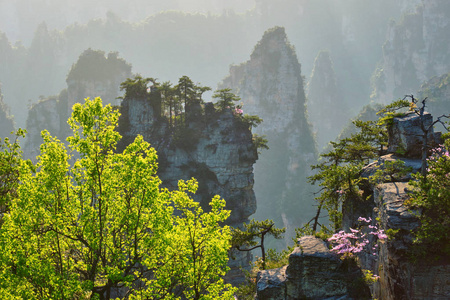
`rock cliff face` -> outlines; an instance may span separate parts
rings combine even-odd
[[[411,174],[419,171],[421,167],[420,153],[421,145],[417,143],[418,117],[409,116],[394,119],[391,131],[395,137],[390,138],[389,150],[407,146],[406,156],[399,157],[391,153],[368,165],[363,170],[361,176],[366,179],[385,166],[386,162],[401,159],[407,167],[411,167],[411,173],[398,177],[393,181],[376,184],[368,181],[363,188],[365,194],[372,196],[367,200],[350,200],[343,204],[343,226],[346,232],[350,232],[349,228],[358,228],[358,217],[372,218],[372,225],[377,225],[390,235],[389,239],[379,245],[378,258],[368,253],[361,252],[358,256],[358,262],[362,269],[372,270],[381,277],[373,284],[370,293],[361,278],[361,271],[355,266],[343,266],[343,262],[331,253],[323,241],[310,236],[302,237],[299,241],[299,246],[289,255],[289,265],[278,269],[262,271],[258,274],[257,289],[258,299],[369,299],[371,295],[373,299],[450,299],[450,261],[448,257],[442,257],[439,261],[431,262],[423,259],[411,260],[409,254],[413,240],[412,231],[421,225],[416,216],[406,207],[405,202],[409,197]],[[430,133],[438,142],[441,135]],[[425,122],[433,122],[428,114]]]
[[[308,210],[311,206],[313,197],[305,178],[309,172],[309,166],[315,162],[316,158],[315,142],[312,134],[311,127],[308,123],[305,108],[305,96],[301,68],[294,50],[287,40],[284,28],[276,27],[267,31],[255,47],[250,59],[246,62],[230,68],[230,75],[224,79],[220,87],[225,88],[233,88],[242,99],[244,112],[257,115],[265,121],[254,130],[259,134],[267,135],[269,150],[263,151],[255,167],[255,191],[259,207],[257,217],[263,219],[269,218],[275,220],[279,225],[288,227],[286,237],[291,234],[294,227],[300,226],[308,214]]]
[[[392,22],[388,30],[387,39],[383,47],[383,57],[380,66],[374,74],[374,84],[373,99],[381,103],[387,103],[403,95],[414,93],[423,82],[434,76],[438,76],[448,72],[450,65],[449,35],[450,29],[450,2],[443,0],[422,0],[415,13],[404,15],[402,20],[398,23]]]
[[[198,112],[195,118],[186,117],[186,122],[181,129],[171,129],[166,120],[158,117],[157,106],[159,96],[157,92],[152,92],[149,99],[125,99],[122,104],[119,131],[123,137],[124,143],[122,147],[140,133],[157,150],[159,165],[158,175],[162,181],[164,186],[170,189],[176,188],[179,179],[185,180],[195,177],[199,183],[199,189],[194,197],[201,204],[204,209],[208,211],[208,204],[212,197],[218,194],[227,201],[227,209],[232,210],[231,215],[227,222],[230,226],[241,227],[256,210],[256,201],[253,189],[253,165],[257,158],[256,148],[252,141],[252,134],[248,125],[244,123],[240,117],[233,114],[231,110],[217,111],[211,103],[191,109],[193,113]],[[236,259],[230,261],[231,270],[226,277],[228,281],[235,284],[240,283],[244,278],[240,267],[248,268],[251,259],[250,254],[243,252],[235,253]],[[181,134],[177,134],[177,130],[181,130]]]
[[[39,148],[43,141],[41,137],[41,131],[45,129],[49,131],[53,136],[57,136],[61,139],[65,137],[65,134],[67,125],[60,123],[64,120],[67,121],[67,115],[65,110],[64,100],[60,101],[57,97],[50,97],[50,98],[42,100],[32,106],[29,110],[26,126],[27,132],[24,148],[24,152],[23,154],[26,159],[31,159],[36,162],[36,157],[39,153]]]
[[[374,220],[378,217],[380,228],[387,232],[395,232],[389,240],[380,245],[378,261],[367,255],[360,255],[361,268],[376,270],[379,274],[380,278],[373,288],[373,297],[380,299],[448,299],[450,295],[450,286],[447,281],[450,276],[450,265],[447,257],[438,262],[432,263],[421,260],[413,262],[409,259],[408,252],[411,248],[413,237],[410,231],[420,226],[417,219],[403,203],[409,197],[408,192],[411,188],[407,182],[412,179],[410,173],[392,182],[388,182],[377,185],[367,185],[364,192],[368,195],[372,195],[371,199],[364,202],[350,201],[344,204],[343,209],[344,218],[343,223],[344,228],[355,227],[359,216],[369,216]],[[405,149],[405,156],[399,157],[392,153],[382,157],[377,161],[365,167],[361,176],[367,178],[374,174],[376,170],[384,167],[386,161],[401,160],[412,169],[411,173],[419,172],[421,167],[420,153],[422,145],[417,141],[416,135],[420,130],[417,118],[409,116],[394,119],[389,145],[390,152],[400,148]],[[440,135],[431,133],[435,143],[439,143]],[[428,114],[425,122],[432,122],[432,117]]]
[[[299,239],[298,245],[289,256],[289,265],[278,269],[260,271],[257,276],[257,299],[262,300],[284,300],[307,299],[370,299],[370,292],[368,288],[362,280],[362,271],[354,264],[348,264],[342,261],[333,253],[331,253],[325,242],[318,238],[311,236],[305,236]]]

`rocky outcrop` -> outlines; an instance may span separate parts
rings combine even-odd
[[[278,269],[259,271],[257,278],[257,299],[264,300],[324,299],[370,299],[370,294],[368,288],[362,280],[362,274],[360,269],[351,261],[343,261],[330,251],[326,243],[322,240],[313,236],[304,236],[298,240],[298,245],[289,256],[289,265]]]
[[[383,57],[379,67],[375,72],[373,77],[374,87],[372,98],[381,103],[387,103],[403,95],[414,93],[423,82],[434,76],[438,76],[448,72],[450,65],[449,35],[450,23],[450,2],[443,0],[422,0],[415,13],[404,15],[400,23],[391,22],[387,35],[387,39],[383,47]]]
[[[67,121],[67,117],[65,110],[60,108],[64,107],[63,102],[56,97],[52,97],[45,99],[43,99],[30,107],[26,124],[27,134],[26,136],[23,154],[25,158],[30,159],[35,162],[36,161],[36,157],[40,152],[40,145],[42,144],[43,140],[41,136],[41,131],[45,130],[49,131],[51,135],[59,137],[61,139],[65,137],[63,127],[65,130],[65,123],[61,124],[62,120]]]
[[[253,165],[257,158],[256,148],[253,143],[251,130],[239,115],[233,114],[231,110],[217,111],[211,103],[207,103],[202,107],[199,103],[197,109],[190,110],[197,115],[195,119],[187,116],[184,123],[171,128],[165,118],[161,118],[155,113],[158,109],[159,92],[152,92],[149,99],[125,99],[122,104],[119,131],[123,137],[122,148],[139,134],[157,150],[159,165],[158,175],[164,186],[170,189],[175,189],[180,178],[185,180],[195,177],[199,183],[199,189],[193,198],[200,203],[205,210],[209,210],[208,204],[214,195],[219,195],[227,201],[227,209],[231,209],[231,215],[227,222],[230,226],[241,227],[256,210],[256,200],[253,188],[254,179],[253,174]],[[251,258],[249,252],[237,252],[229,263],[231,269],[226,278],[229,283],[238,284],[244,280],[243,272],[239,268],[248,269]]]
[[[404,204],[409,197],[411,174],[419,171],[422,163],[420,157],[422,146],[417,139],[417,135],[421,132],[420,125],[416,117],[408,115],[400,118],[394,118],[390,132],[389,147],[391,151],[403,148],[402,155],[390,153],[364,168],[361,177],[368,178],[379,169],[383,169],[388,161],[402,160],[406,166],[411,168],[410,173],[403,176],[389,176],[382,184],[366,184],[364,189],[365,195],[371,195],[370,199],[364,201],[350,200],[343,204],[343,226],[347,229],[351,227],[356,228],[358,216],[371,217],[374,226],[378,218],[380,228],[387,232],[390,237],[385,243],[380,244],[378,260],[367,254],[360,254],[359,260],[363,269],[375,270],[381,278],[373,285],[373,297],[380,299],[448,299],[450,295],[450,286],[448,281],[450,277],[450,268],[449,259],[444,257],[439,261],[431,262],[424,259],[411,260],[409,255],[413,240],[412,233],[420,224],[413,212]],[[432,118],[428,113],[424,121],[432,123]],[[436,136],[432,131],[429,135]]]
[[[132,76],[131,65],[121,58],[119,58],[117,52],[109,52],[106,57],[104,51],[88,49],[83,52],[76,63],[72,67],[67,76],[68,108],[68,114],[70,115],[74,104],[88,97],[94,98],[98,97],[102,98],[104,104],[109,104],[116,105],[120,104],[120,99],[116,99],[120,94],[120,84]]]
[[[299,241],[299,246],[289,255],[289,265],[279,269],[262,271],[258,274],[257,291],[258,299],[368,299],[385,299],[390,300],[405,299],[450,299],[450,261],[448,257],[442,257],[437,262],[419,258],[411,261],[410,253],[414,237],[412,233],[420,224],[415,212],[404,204],[409,197],[411,188],[408,182],[411,178],[411,173],[400,176],[388,176],[380,179],[382,183],[367,181],[362,186],[365,197],[347,200],[343,205],[343,228],[350,233],[349,228],[358,228],[358,217],[372,218],[372,226],[376,225],[388,234],[389,239],[378,245],[378,259],[370,253],[360,252],[358,256],[358,263],[362,269],[371,270],[380,277],[369,289],[361,278],[361,270],[354,265],[345,265],[346,260],[341,260],[331,253],[325,242],[311,236],[302,237]],[[416,117],[406,116],[393,119],[389,149],[406,148],[402,156],[390,153],[362,169],[361,178],[369,179],[378,170],[386,167],[388,162],[402,160],[407,168],[411,168],[410,172],[420,171],[421,161],[416,155],[422,150],[422,145],[413,143],[421,129]],[[431,116],[427,115],[425,122],[432,122]]]
[[[399,153],[403,156],[411,158],[420,158],[422,155],[423,137],[424,135],[423,128],[432,128],[433,119],[432,114],[426,113],[421,117],[414,113],[411,113],[401,118],[394,118],[392,126],[389,127],[389,139],[388,144],[389,146],[387,151],[390,153]],[[428,146],[433,146],[439,143],[440,133],[433,134],[433,129],[429,131],[427,140],[429,144]]]
[[[293,236],[293,228],[301,226],[309,214],[313,198],[310,185],[305,180],[310,171],[310,165],[316,162],[316,149],[311,127],[308,123],[305,108],[305,97],[301,68],[294,50],[288,41],[284,28],[276,27],[265,32],[264,36],[256,46],[248,61],[239,65],[230,67],[230,75],[222,81],[221,88],[232,88],[242,99],[244,112],[257,115],[263,119],[263,123],[256,128],[255,132],[267,136],[269,150],[263,151],[258,161],[255,165],[255,191],[259,208],[255,217],[262,219],[269,218],[275,220],[278,226],[287,226],[286,236]]]
[[[66,122],[72,112],[72,106],[88,97],[92,98],[101,97],[104,104],[118,105],[120,102],[118,98],[120,85],[126,78],[131,77],[131,66],[124,60],[118,57],[116,52],[110,53],[106,56],[104,52],[88,49],[81,54],[76,64],[73,65],[67,77],[67,89],[62,90],[59,95],[41,99],[30,107],[26,123],[26,128],[28,132],[24,149],[24,157],[34,160],[39,151],[39,147],[42,142],[41,131],[45,129],[55,136],[64,141],[68,134],[71,132]]]

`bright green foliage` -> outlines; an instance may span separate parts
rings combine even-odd
[[[220,110],[222,111],[226,109],[234,109],[235,105],[234,102],[236,102],[240,100],[240,98],[233,93],[231,89],[227,88],[225,89],[216,90],[213,96],[211,96],[215,99],[218,99],[216,103],[216,107]]]
[[[19,183],[17,196],[12,199],[10,212],[4,216],[4,224],[0,231],[0,294],[25,299],[109,299],[115,288],[129,287],[129,299],[178,299],[182,294],[191,299],[215,299],[222,294],[223,299],[230,299],[233,289],[223,283],[221,277],[227,270],[227,257],[231,236],[229,227],[218,226],[229,217],[229,211],[224,210],[225,202],[218,197],[213,198],[211,212],[205,213],[187,194],[196,192],[197,181],[179,182],[179,190],[170,192],[159,187],[160,181],[157,175],[156,151],[140,135],[121,153],[114,153],[120,136],[115,130],[119,114],[108,105],[103,108],[100,97],[74,106],[69,123],[75,134],[67,139],[72,154],[68,154],[63,143],[44,131],[42,135],[44,139],[38,159],[36,173],[29,164],[21,163],[19,167]]]
[[[415,179],[409,183],[413,186],[412,196],[406,203],[410,206],[417,215],[420,221],[421,225],[415,233],[416,237],[414,242],[416,247],[413,248],[418,256],[439,257],[443,253],[450,256],[449,230],[450,226],[450,160],[448,152],[450,145],[450,140],[445,140],[445,147],[434,153],[428,160],[428,171],[425,176],[419,173],[415,175]]]
[[[17,138],[25,137],[26,130],[19,129],[15,132],[16,138],[12,144],[8,138],[0,139],[0,205],[0,212],[7,211],[11,201],[17,194],[18,183],[19,177],[19,167],[21,163],[21,152],[19,143]]]
[[[232,243],[235,248],[240,251],[250,251],[255,249],[260,248],[262,253],[261,258],[262,260],[261,265],[261,269],[266,269],[266,256],[264,242],[266,235],[272,236],[276,239],[280,239],[284,237],[281,235],[285,232],[285,228],[280,229],[275,227],[273,220],[257,221],[253,219],[247,224],[244,224],[245,230],[242,230],[238,228],[233,229],[233,236]],[[254,239],[259,239],[259,243]]]

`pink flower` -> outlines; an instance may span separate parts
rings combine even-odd
[[[360,218],[359,216],[358,221],[368,223],[369,223],[373,220],[369,217],[368,219],[361,217]]]
[[[242,115],[243,114],[243,110],[241,108],[237,108],[236,106],[234,113],[238,115]]]

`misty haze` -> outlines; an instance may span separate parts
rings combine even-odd
[[[0,293],[12,299],[446,299],[450,296],[447,122],[450,115],[450,0],[0,0],[0,244],[6,249],[0,258]],[[91,114],[100,97],[103,106],[111,105],[111,111],[97,109],[93,123],[107,118],[99,125],[114,124],[117,140],[107,134],[97,153],[113,165],[99,169],[114,170],[114,164],[128,154],[146,160],[146,170],[162,182],[151,181],[176,208],[166,210],[173,226],[173,237],[166,232],[158,238],[168,243],[153,257],[124,251],[130,244],[116,245],[130,236],[129,232],[114,233],[111,244],[106,242],[112,233],[107,229],[120,214],[109,216],[101,210],[104,189],[135,197],[129,189],[140,184],[124,174],[121,183],[104,179],[111,186],[103,189],[100,180],[87,178],[94,173],[79,171],[90,167],[82,160],[94,155],[78,140],[79,148],[73,148],[77,130],[66,121],[72,116],[81,123]],[[90,184],[91,209],[101,208],[92,224],[107,222],[92,234],[92,242],[102,236],[98,254],[85,233],[61,228],[77,227],[82,217],[75,221],[52,222],[65,213],[51,215],[51,210],[59,205],[36,203],[36,220],[20,229],[13,216],[22,211],[32,213],[23,200],[58,194],[67,188],[65,202],[69,203],[69,192]],[[178,180],[198,180],[198,188],[194,195],[190,181],[182,192],[194,202],[205,216],[219,211],[215,220],[199,224],[210,230],[198,234],[222,247],[212,250],[201,242],[193,255],[169,243],[174,236],[188,236],[191,232],[190,215],[171,192],[179,189]],[[69,155],[66,162],[52,165],[47,158],[57,152],[41,132],[46,131],[60,142],[62,154],[67,147]],[[197,271],[196,258],[210,264],[199,277],[207,283],[188,280],[193,260],[193,275]],[[18,235],[38,243],[20,247]],[[44,181],[73,182],[73,188]],[[174,267],[164,275],[158,275],[157,268]],[[213,196],[220,195],[227,204],[221,207]],[[82,216],[83,207],[65,209]],[[78,120],[72,108],[86,114]],[[157,152],[142,150],[146,142]],[[158,237],[151,224],[144,229]],[[133,241],[136,251],[144,238]],[[181,223],[189,234],[174,227]],[[81,203],[82,192],[72,194]],[[53,169],[68,165],[65,171]],[[314,261],[316,252],[322,260]]]

